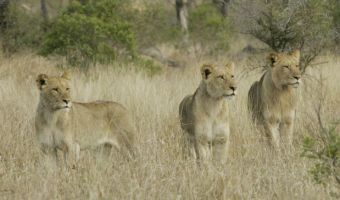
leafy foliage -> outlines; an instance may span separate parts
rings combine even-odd
[[[280,1],[282,0],[272,1],[259,0],[251,3],[251,5],[258,3],[255,13],[254,12],[247,23],[246,31],[252,35],[265,43],[275,51],[284,51],[299,48],[303,53],[301,61],[303,71],[308,67],[318,54],[319,55],[332,41],[332,37],[331,30],[334,23],[329,11],[329,2],[322,0],[314,0],[292,1]],[[244,3],[249,1],[247,0],[241,2]],[[245,13],[248,9],[244,9]]]
[[[310,137],[307,137],[304,139],[302,156],[315,160],[315,165],[310,171],[313,177],[316,182],[321,184],[326,183],[329,178],[333,177],[339,185],[340,183],[340,134],[337,129],[337,125],[333,125],[328,128],[323,130],[319,139],[315,139]]]
[[[164,2],[157,2],[147,3],[145,10],[139,11],[135,11],[135,15],[131,15],[131,22],[135,27],[135,31],[138,39],[138,43],[141,48],[153,46],[162,43],[175,43],[173,44],[183,43],[183,37],[185,42],[190,42],[202,44],[202,46],[207,47],[209,51],[216,52],[216,50],[226,51],[229,47],[229,41],[233,34],[233,25],[230,19],[223,16],[213,3],[209,1],[191,8],[189,10],[189,27],[188,34],[182,31],[176,21],[175,8],[167,6]]]
[[[213,4],[209,3],[204,4],[200,5],[190,12],[189,21],[190,21],[189,28],[190,36],[194,42],[202,43],[205,46],[211,46],[212,50],[220,50],[224,51],[228,49],[230,40],[232,36],[233,29],[233,25],[230,20],[230,18],[224,18],[221,14]]]
[[[72,65],[88,66],[89,64],[94,62],[107,63],[115,59],[118,54],[121,54],[135,56],[136,52],[136,40],[131,24],[119,15],[123,3],[119,0],[97,0],[86,4],[82,4],[77,1],[73,3],[56,19],[47,35],[44,39],[43,45],[41,51],[41,55],[48,55],[53,54],[65,56],[68,62]]]
[[[129,14],[131,23],[134,25],[135,29],[134,29],[137,36],[138,42],[141,48],[153,46],[160,43],[174,42],[178,41],[181,37],[181,33],[180,29],[176,24],[176,19],[174,13],[174,9],[170,7],[170,8],[163,2],[154,2],[150,3],[146,3],[146,8],[142,11],[133,10],[134,14]]]
[[[137,68],[137,70],[142,69],[147,75],[152,76],[159,74],[162,70],[162,66],[158,64],[153,60],[139,56],[135,59],[133,60],[133,64],[137,66],[139,66],[139,68]]]
[[[336,45],[339,45],[340,43],[340,1],[336,0],[330,0],[331,4],[330,8],[333,19],[334,25],[333,24],[334,29],[335,41]]]
[[[44,34],[40,26],[41,22],[40,16],[24,12],[16,6],[14,2],[10,4],[8,11],[4,17],[6,22],[6,27],[3,27],[1,34],[2,43],[2,47],[6,53],[11,54],[18,52],[20,50],[27,48],[31,48],[33,49],[39,47],[43,34]]]

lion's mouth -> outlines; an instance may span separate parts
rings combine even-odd
[[[61,106],[57,109],[60,110],[68,110],[72,107],[69,105],[63,105],[65,106]]]
[[[297,88],[298,87],[300,83],[298,82],[294,82],[296,83],[290,83],[287,85],[294,86],[292,87]]]
[[[226,94],[222,96],[225,97],[226,97],[226,98],[235,96],[237,94],[233,93],[231,94]]]

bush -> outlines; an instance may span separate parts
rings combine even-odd
[[[340,42],[340,1],[336,0],[330,0],[331,4],[330,9],[332,13],[333,21],[334,25],[335,41],[336,45],[339,46]]]
[[[155,46],[155,45],[160,43],[177,42],[181,37],[181,29],[177,26],[176,22],[175,9],[166,5],[164,2],[154,2],[146,4],[146,9],[141,11],[134,11],[134,14],[128,15],[133,17],[130,18],[132,24],[134,24],[135,30],[140,47],[142,48]]]
[[[138,43],[142,48],[149,47],[162,43],[173,43],[175,44],[182,43],[186,33],[183,32],[177,23],[175,9],[174,7],[169,7],[165,2],[154,2],[146,4],[145,10],[139,11],[130,19],[134,25],[136,34],[138,39]],[[198,43],[212,51],[220,50],[225,52],[229,47],[229,42],[233,32],[233,26],[229,18],[224,18],[214,4],[210,2],[211,3],[204,3],[189,9],[188,23],[189,25],[189,42]]]
[[[42,47],[40,53],[45,56],[53,54],[65,56],[67,61],[72,65],[87,66],[92,63],[98,62],[103,63],[108,63],[115,59],[118,55],[131,56],[136,56],[136,39],[132,29],[132,25],[120,15],[124,3],[120,0],[99,0],[97,1],[91,1],[90,3],[82,4],[75,0],[61,15],[57,17],[46,37],[44,38]]]
[[[43,36],[43,32],[40,26],[42,21],[39,15],[31,14],[33,13],[28,13],[20,9],[15,3],[11,3],[8,10],[5,15],[6,26],[2,28],[1,33],[2,47],[6,54],[12,54],[20,50],[28,48],[32,49],[33,48],[38,48],[41,43],[41,39]]]
[[[233,30],[233,25],[231,22],[230,18],[223,17],[216,7],[211,3],[205,3],[198,6],[189,12],[189,33],[192,40],[197,43],[201,43],[202,46],[209,47],[213,51],[219,50],[224,51],[229,48],[229,42],[232,36]]]
[[[144,72],[150,76],[153,76],[161,73],[162,71],[162,66],[156,62],[154,60],[142,57],[141,58],[140,56],[133,60],[133,64],[137,66],[138,66],[137,70],[142,69],[143,71]]]
[[[256,0],[258,1],[243,0],[238,5],[240,8],[241,14],[240,18],[245,19],[241,23],[245,24],[245,32],[249,33],[265,43],[275,51],[285,51],[299,48],[302,52],[302,70],[304,71],[314,58],[321,53],[323,49],[329,45],[332,40],[331,29],[332,31],[333,20],[329,11],[329,2],[322,0],[289,1],[281,0],[276,1]],[[250,7],[254,7],[248,17],[243,17],[241,16],[248,12]]]
[[[305,137],[303,145],[303,151],[302,156],[315,160],[315,166],[309,171],[313,176],[314,180],[318,183],[323,184],[327,183],[330,178],[334,178],[334,180],[340,185],[340,134],[337,130],[336,124],[326,129],[321,130],[320,138],[316,139],[309,137]]]

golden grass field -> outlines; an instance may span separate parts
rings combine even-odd
[[[100,99],[120,102],[132,112],[138,130],[136,143],[140,156],[133,161],[127,162],[115,157],[97,158],[90,152],[81,152],[81,158],[76,169],[68,170],[52,167],[44,161],[35,139],[34,120],[35,112],[38,102],[38,90],[35,83],[36,76],[40,73],[56,75],[61,73],[54,62],[34,55],[25,55],[0,59],[0,199],[172,199],[331,199],[330,193],[340,191],[331,184],[324,186],[315,184],[308,171],[314,162],[300,156],[303,136],[316,133],[317,123],[314,110],[321,97],[325,97],[323,109],[323,116],[325,123],[340,118],[340,63],[334,59],[309,71],[304,83],[300,88],[300,99],[294,134],[294,144],[292,153],[279,156],[274,155],[259,141],[261,133],[250,123],[246,105],[248,89],[253,81],[261,76],[260,71],[247,76],[241,76],[245,64],[236,63],[239,80],[237,97],[230,101],[231,129],[230,150],[227,164],[223,166],[217,165],[197,166],[194,160],[183,159],[181,148],[181,137],[183,133],[180,129],[178,115],[178,105],[184,96],[194,92],[200,80],[199,63],[192,62],[186,69],[167,69],[162,74],[151,77],[139,72],[132,70],[130,65],[126,71],[113,66],[98,66],[86,72],[74,71],[72,80],[73,100],[85,102]],[[324,78],[322,90],[318,85],[319,73]]]

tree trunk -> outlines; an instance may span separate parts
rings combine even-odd
[[[0,31],[2,31],[7,28],[8,23],[7,22],[8,18],[7,20],[7,14],[10,1],[11,0],[0,0]]]
[[[225,17],[229,16],[228,15],[228,11],[230,0],[224,0],[222,1],[221,10],[221,14]]]
[[[46,2],[46,0],[40,0],[41,12],[41,13],[43,20],[44,26],[43,24],[44,28],[42,29],[45,29],[45,27],[48,23],[49,19],[48,18],[48,12]]]
[[[289,0],[282,0],[282,2],[285,8],[286,7],[287,7],[289,3]]]
[[[90,2],[88,1],[90,0],[80,0],[80,3],[84,5]]]
[[[188,5],[188,1],[186,0],[176,0],[176,7],[177,21],[178,23],[181,27],[183,31],[187,32],[188,28],[188,21],[187,19],[188,15],[188,11],[187,7]]]
[[[228,15],[228,9],[230,2],[230,0],[213,0],[213,3],[216,4],[216,5],[219,9],[221,13],[224,17],[227,17]]]
[[[63,8],[65,4],[65,0],[60,0],[59,3],[59,7],[62,8]]]

